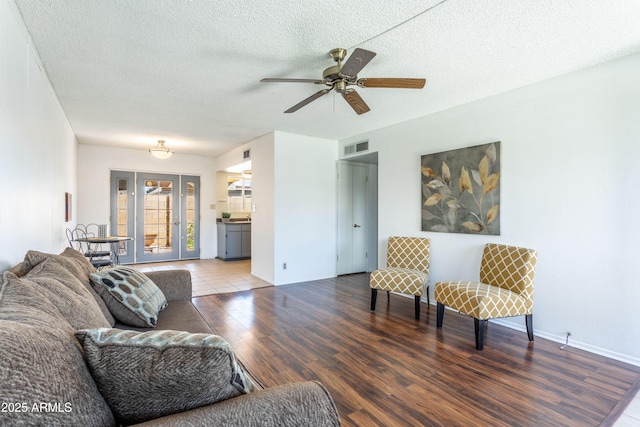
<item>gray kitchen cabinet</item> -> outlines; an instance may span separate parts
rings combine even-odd
[[[251,223],[218,223],[218,258],[225,260],[244,259],[251,257]]]

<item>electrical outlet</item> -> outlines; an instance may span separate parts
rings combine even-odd
[[[285,261],[282,265],[282,270],[286,270],[287,268],[287,264]]]

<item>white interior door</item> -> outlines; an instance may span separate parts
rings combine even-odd
[[[367,209],[367,166],[340,162],[338,166],[338,248],[337,273],[341,275],[367,271],[367,242],[368,232]]]

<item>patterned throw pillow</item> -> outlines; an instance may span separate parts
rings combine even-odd
[[[165,296],[155,283],[144,274],[131,268],[122,266],[117,266],[113,268],[98,271],[90,275],[92,285],[96,291],[103,299],[111,312],[116,319],[125,324],[138,327],[155,327],[159,312],[167,306],[167,301]]]
[[[103,328],[76,331],[75,335],[83,346],[86,362],[99,389],[120,423],[133,424],[202,406],[254,391],[258,389],[242,369],[227,341],[216,335],[167,330],[142,332]]]

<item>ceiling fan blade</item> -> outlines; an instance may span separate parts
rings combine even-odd
[[[343,92],[342,95],[343,97],[349,104],[358,115],[361,115],[371,110],[368,106],[356,91],[352,89],[350,89]]]
[[[311,96],[307,98],[285,111],[284,113],[292,113],[296,111],[315,100],[326,94],[332,90],[333,89],[324,89],[317,92]]]
[[[286,78],[264,78],[259,82],[285,82],[306,83],[311,83],[320,84],[324,83],[323,80],[311,79],[306,79]]]
[[[418,78],[362,78],[357,81],[358,86],[368,88],[398,88],[421,89],[425,86],[426,80]]]
[[[354,51],[343,65],[340,71],[341,75],[354,78],[377,54],[374,52],[358,48],[357,47]]]

